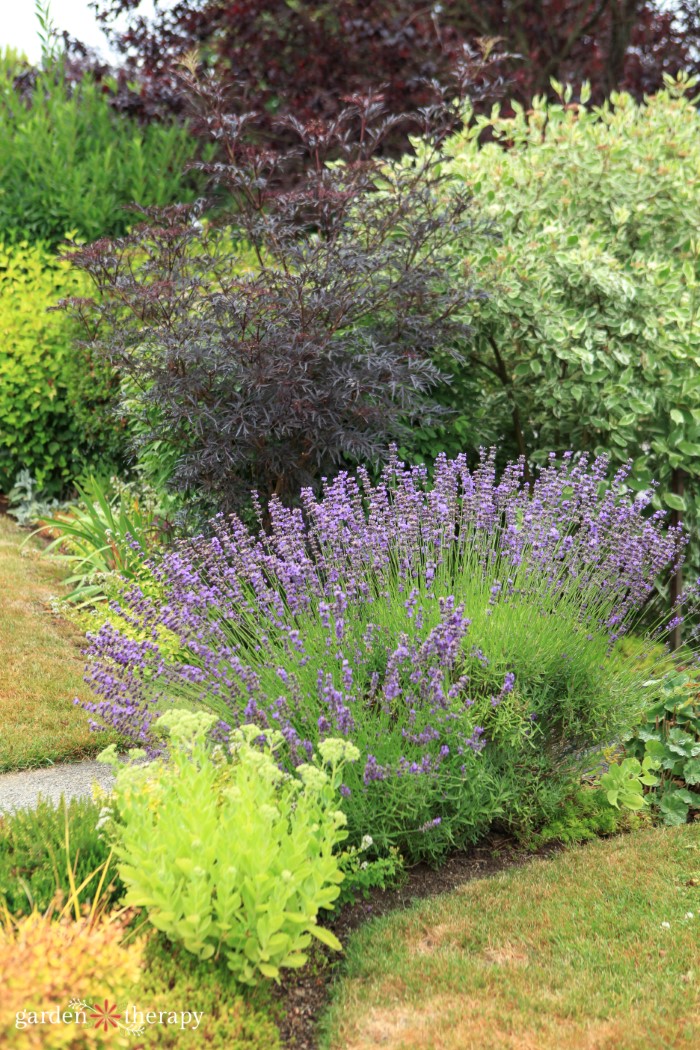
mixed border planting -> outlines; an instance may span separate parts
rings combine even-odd
[[[0,816],[0,1029],[8,1046],[93,1047],[100,1027],[126,1045],[172,1047],[188,1039],[211,1047],[556,1046],[641,1049],[651,1039],[690,1050],[698,1035],[692,993],[700,776],[696,475],[700,420],[697,340],[700,138],[693,76],[659,71],[652,94],[552,82],[549,98],[503,80],[516,58],[490,41],[480,52],[458,44],[466,24],[448,4],[439,32],[442,84],[424,78],[426,56],[411,52],[416,78],[402,87],[382,34],[371,52],[388,76],[383,95],[371,87],[353,21],[338,93],[326,86],[324,113],[307,112],[318,67],[293,89],[300,28],[282,19],[276,109],[245,31],[262,12],[240,11],[236,30],[205,0],[198,7],[198,51],[182,47],[192,29],[179,8],[149,29],[137,22],[122,46],[145,50],[114,77],[70,44],[62,51],[41,4],[43,60],[36,70],[8,52],[0,67],[0,313],[6,338],[0,350],[0,488],[18,525],[2,524],[3,549],[28,601],[3,605],[0,636],[12,654],[74,667],[82,635],[85,688],[64,688],[55,667],[35,705],[43,732],[24,741],[29,672],[2,713],[6,768],[96,751],[115,774],[112,791]],[[247,92],[266,106],[243,111],[226,59],[248,54]],[[427,40],[420,17],[410,32],[396,4],[396,40]],[[321,4],[308,39],[338,32]],[[36,558],[56,582],[53,599],[39,589]],[[644,1010],[633,1015],[640,958],[644,958]],[[456,886],[456,893],[405,909],[412,899]],[[671,48],[672,24],[658,12],[658,30]],[[606,41],[613,14],[590,24]],[[381,3],[366,25],[387,29]],[[353,934],[376,910],[394,913]],[[75,746],[54,731],[69,721]]]

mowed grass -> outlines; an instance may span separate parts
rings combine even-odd
[[[73,703],[74,697],[87,698],[90,694],[82,680],[83,659],[80,653],[81,635],[68,623],[51,612],[49,598],[61,592],[60,576],[49,560],[40,558],[36,546],[20,554],[20,547],[26,536],[9,518],[0,517],[0,771],[42,766],[47,763],[95,755],[112,737],[90,732],[86,712]]]
[[[355,934],[348,945],[346,974],[336,987],[323,1046],[339,1050],[552,1050],[696,1050],[700,1045],[700,823],[680,828],[648,830],[595,843],[491,878],[469,883],[456,892],[381,919]]]

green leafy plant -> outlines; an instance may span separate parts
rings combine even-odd
[[[488,287],[489,296],[474,301],[468,313],[474,331],[463,347],[466,365],[450,368],[454,381],[441,397],[456,412],[452,422],[416,433],[417,448],[429,459],[438,451],[495,444],[504,456],[525,455],[530,470],[551,452],[573,449],[608,453],[615,464],[634,461],[628,484],[635,491],[649,490],[656,479],[655,506],[686,516],[690,532],[696,536],[700,510],[700,388],[697,378],[700,358],[700,214],[697,207],[697,173],[700,162],[700,124],[693,80],[681,75],[641,104],[625,93],[613,93],[604,106],[588,106],[585,85],[578,96],[556,84],[561,100],[552,104],[538,97],[528,110],[513,102],[513,116],[503,116],[497,107],[488,117],[466,115],[465,127],[446,143],[445,172],[473,194],[475,210],[491,218],[492,230],[476,229],[454,247],[454,282]],[[691,544],[690,560],[696,565],[700,556]]]
[[[39,520],[44,519],[58,512],[67,510],[71,504],[52,498],[45,498],[39,490],[37,482],[27,469],[18,472],[13,485],[7,495],[8,508],[7,513],[16,520],[19,526],[32,526]]]
[[[391,847],[385,855],[371,856],[373,841],[370,835],[365,835],[359,846],[349,847],[340,856],[340,867],[344,876],[336,906],[341,906],[346,903],[354,903],[360,896],[368,898],[372,889],[385,890],[401,883],[405,876],[405,865],[403,857],[395,847]]]
[[[170,530],[162,499],[150,488],[133,483],[122,483],[116,477],[105,483],[95,476],[90,476],[82,483],[74,483],[81,501],[56,517],[47,517],[33,535],[47,533],[55,537],[44,551],[67,566],[70,574],[64,583],[72,589],[65,600],[80,605],[106,601],[110,588],[105,577],[117,573],[120,580],[142,578],[146,575],[142,563],[145,552],[168,537]]]
[[[45,69],[26,71],[24,77],[17,77],[9,62],[0,65],[0,240],[43,242],[56,246],[71,232],[84,240],[125,233],[134,220],[125,207],[135,202],[143,206],[162,205],[196,196],[197,175],[183,175],[183,168],[194,158],[198,144],[185,126],[168,120],[141,125],[110,105],[109,83],[100,83],[89,74],[72,83],[66,75],[62,59],[55,51],[45,54]],[[47,21],[44,30],[48,49],[52,48],[51,26]]]
[[[363,762],[348,768],[341,798],[353,846],[370,832],[380,856],[396,846],[408,861],[433,860],[480,838],[494,822],[522,832],[544,825],[575,786],[594,752],[627,732],[643,714],[643,650],[630,659],[615,648],[621,634],[633,627],[657,577],[676,558],[680,539],[625,491],[623,473],[604,486],[606,463],[568,458],[545,469],[532,488],[522,484],[521,465],[514,464],[500,478],[489,455],[471,471],[464,457],[438,461],[432,485],[425,470],[390,461],[376,486],[365,471],[331,480],[321,497],[302,492],[303,513],[272,501],[272,530],[252,535],[239,519],[220,516],[211,523],[211,533],[180,544],[147,566],[160,585],[157,595],[146,595],[139,584],[125,588],[111,607],[112,618],[89,637],[87,679],[96,697],[83,703],[97,725],[110,726],[137,744],[149,741],[149,726],[159,712],[171,705],[203,706],[230,727],[251,722],[282,730],[290,748],[281,757],[291,770],[326,737],[347,736],[360,750]]]
[[[114,861],[109,859],[110,850],[97,828],[101,810],[100,803],[87,799],[73,799],[67,803],[62,798],[58,806],[43,799],[33,808],[0,816],[0,899],[11,915],[29,915],[33,909],[45,912],[57,897],[67,899],[72,891],[71,878],[76,886],[82,885],[97,868],[109,862],[102,888],[104,902],[114,901],[124,891]],[[97,880],[87,885],[81,897],[81,903],[92,901]]]
[[[202,1016],[196,1031],[197,1044],[212,1050],[280,1050],[279,1033],[271,1015],[269,996],[263,986],[253,991],[237,987],[230,971],[224,965],[214,966],[211,960],[203,963],[179,945],[174,945],[161,934],[148,938],[144,951],[143,969],[135,996],[137,1010],[181,1011],[184,1004],[191,1004]],[[179,1050],[183,1044],[183,1034],[178,1026],[151,1025],[147,1029],[147,1046],[167,1050]]]
[[[38,29],[37,33],[41,47],[42,66],[49,69],[59,58],[61,54],[61,48],[59,34],[53,21],[50,4],[41,0],[35,0],[34,7]]]
[[[202,960],[223,957],[239,983],[254,984],[262,977],[278,979],[282,967],[301,967],[307,958],[304,952],[314,937],[333,948],[341,948],[334,934],[317,924],[317,912],[334,904],[343,878],[335,849],[346,836],[344,815],[337,810],[337,794],[346,762],[356,759],[360,752],[347,741],[328,739],[319,745],[319,760],[298,766],[295,775],[283,774],[274,756],[284,740],[282,734],[246,725],[232,734],[230,753],[212,752],[205,737],[217,722],[216,715],[175,710],[160,717],[160,726],[169,730],[170,761],[157,760],[154,764],[120,766],[113,746],[100,757],[118,768],[114,794],[115,816],[111,828],[121,875],[127,887],[126,904],[146,907],[151,924]]]
[[[687,671],[678,670],[664,678],[661,687],[661,697],[647,712],[645,723],[626,739],[626,748],[635,761],[653,761],[660,772],[652,800],[657,804],[663,822],[672,825],[685,823],[693,810],[700,810],[700,790],[695,790],[700,784],[700,689],[697,678],[690,677]]]
[[[117,382],[110,366],[96,363],[89,351],[76,347],[78,327],[65,313],[50,310],[61,297],[86,294],[86,281],[65,262],[56,258],[44,247],[23,241],[14,245],[0,244],[0,462],[0,491],[8,492],[19,472],[26,469],[36,480],[37,490],[48,497],[55,496],[76,476],[100,462],[102,470],[110,470],[121,462],[123,438],[116,410]]]
[[[555,815],[534,834],[527,838],[526,842],[530,847],[535,848],[554,842],[570,845],[612,835],[624,828],[629,827],[631,822],[637,820],[636,816],[622,812],[610,805],[604,788],[599,787],[583,786],[560,804]]]
[[[659,779],[653,772],[659,765],[648,755],[641,761],[633,757],[624,758],[620,763],[611,763],[607,771],[601,778],[601,785],[605,791],[608,802],[616,808],[623,807],[634,811],[643,809],[649,802],[644,793],[644,787],[653,787],[659,784]]]

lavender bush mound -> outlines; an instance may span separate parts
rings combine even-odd
[[[153,586],[132,585],[112,607],[112,619],[90,638],[88,679],[99,700],[87,705],[97,725],[113,726],[139,744],[155,746],[151,725],[166,704],[203,705],[220,716],[219,733],[246,722],[283,731],[291,763],[306,762],[321,739],[340,735],[352,739],[362,753],[342,788],[351,836],[371,834],[378,849],[397,844],[409,857],[436,856],[451,846],[473,840],[495,821],[517,826],[539,818],[569,789],[581,752],[608,741],[631,724],[643,701],[639,674],[614,644],[630,627],[660,575],[681,557],[680,531],[663,529],[662,515],[627,494],[624,469],[606,483],[606,459],[552,459],[531,488],[524,485],[522,463],[511,464],[498,478],[493,455],[485,455],[472,471],[465,456],[438,459],[431,485],[425,467],[406,467],[394,457],[375,485],[364,470],[332,480],[317,499],[308,489],[295,510],[271,501],[269,533],[251,534],[237,517],[213,519],[211,536],[187,541],[149,566]]]

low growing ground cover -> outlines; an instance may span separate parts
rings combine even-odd
[[[31,547],[26,557],[19,551],[25,536],[8,518],[0,516],[0,650],[2,666],[0,681],[0,771],[43,765],[47,763],[93,755],[112,739],[108,734],[91,734],[87,716],[73,701],[76,696],[87,702],[91,694],[84,682],[79,634],[69,624],[51,612],[48,600],[60,591],[60,576],[52,565],[33,556]]]
[[[381,919],[357,932],[347,945],[347,974],[336,987],[323,1046],[329,1050],[367,1050],[379,1046],[391,1050],[641,1050],[651,1047],[689,1050],[700,1041],[700,999],[698,993],[698,936],[700,928],[700,825],[652,830],[601,841],[466,885],[455,892]]]

